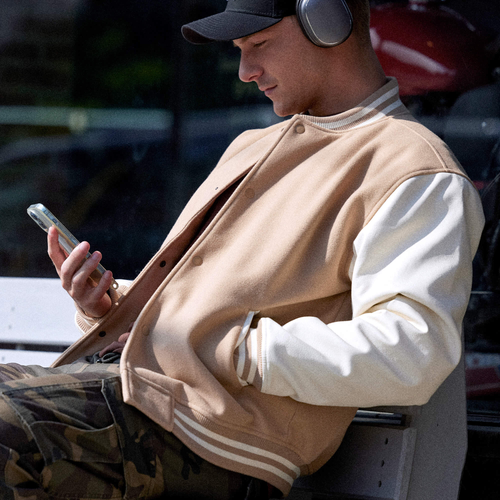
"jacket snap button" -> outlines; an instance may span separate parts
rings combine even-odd
[[[255,191],[253,189],[249,188],[245,190],[245,196],[250,199],[253,199],[255,196]]]
[[[203,260],[200,256],[197,256],[193,257],[192,261],[195,266],[201,266],[203,262]]]
[[[302,124],[298,124],[295,128],[296,133],[301,134],[303,134],[305,131],[305,126]]]
[[[141,333],[145,336],[149,336],[150,332],[150,330],[148,326],[144,325],[141,330]]]

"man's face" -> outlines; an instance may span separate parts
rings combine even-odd
[[[323,51],[329,49],[320,49],[312,44],[303,34],[295,16],[285,18],[275,25],[255,34],[234,41],[234,45],[241,50],[239,77],[243,82],[255,82],[259,88],[273,103],[275,113],[282,117],[297,113],[308,112],[313,115],[321,114],[324,98],[332,90],[327,88],[324,70],[325,63]]]

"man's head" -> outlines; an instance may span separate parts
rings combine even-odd
[[[225,11],[188,24],[182,27],[183,36],[193,44],[202,44],[214,41],[229,41],[245,37],[263,30],[277,23],[287,16],[296,15],[305,36],[313,43],[321,47],[331,47],[339,45],[348,38],[351,33],[354,18],[354,29],[356,33],[367,30],[369,22],[369,0],[228,0]]]
[[[379,87],[385,78],[370,44],[369,31],[369,0],[345,0],[352,11],[353,26],[352,33],[347,39],[327,48],[320,46],[310,39],[299,15],[294,14],[296,7],[301,8],[301,0],[229,0],[226,11],[189,24],[183,27],[183,37],[194,43],[206,43],[217,40],[231,40],[241,51],[239,78],[245,82],[255,82],[259,88],[273,102],[274,110],[279,117],[305,112],[319,116],[331,115],[344,111],[357,104]],[[345,14],[345,5],[342,0],[308,0],[312,2],[340,2]]]

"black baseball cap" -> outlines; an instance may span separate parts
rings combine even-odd
[[[203,44],[215,41],[230,41],[250,35],[265,29],[277,23],[287,16],[295,14],[296,10],[296,0],[228,0],[225,11],[190,23],[182,26],[182,33],[185,39],[194,44]]]

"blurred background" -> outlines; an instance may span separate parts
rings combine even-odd
[[[194,47],[183,40],[179,28],[188,21],[225,9],[225,0],[1,0],[0,25],[0,276],[29,277],[56,277],[46,253],[45,235],[25,213],[32,203],[44,203],[81,240],[87,240],[104,254],[103,264],[121,278],[133,279],[156,251],[185,203],[211,170],[231,140],[243,130],[270,125],[281,120],[273,114],[270,102],[253,86],[238,81],[238,51],[229,43]],[[469,452],[463,480],[461,500],[500,498],[500,386],[500,204],[498,199],[500,163],[500,2],[493,0],[405,0],[393,2],[372,1],[372,41],[386,73],[398,78],[403,100],[413,114],[448,143],[482,194],[488,223],[475,264],[474,289],[465,323],[469,434]]]

